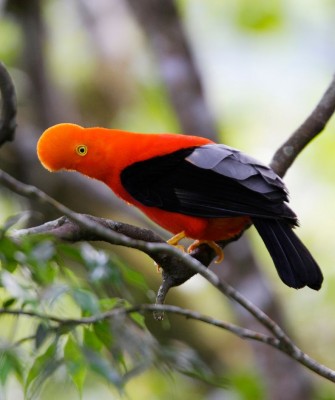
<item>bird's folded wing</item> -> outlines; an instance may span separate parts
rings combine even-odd
[[[225,145],[206,145],[198,147],[179,150],[169,154],[134,163],[121,172],[121,180],[124,187],[136,200],[147,206],[157,207],[164,210],[182,213],[188,215],[212,218],[216,218],[247,215],[252,217],[271,218],[285,218],[293,224],[296,224],[296,216],[285,203],[288,199],[287,191],[283,182],[272,169],[241,152]]]

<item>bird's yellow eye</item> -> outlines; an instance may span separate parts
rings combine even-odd
[[[76,148],[76,153],[81,156],[85,156],[87,154],[88,150],[87,146],[85,145],[78,145]]]

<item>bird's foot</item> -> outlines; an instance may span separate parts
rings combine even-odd
[[[169,244],[177,248],[183,252],[185,252],[186,251],[184,246],[179,244],[179,240],[180,241],[186,237],[185,232],[183,231],[175,235],[167,241],[167,244]],[[157,267],[157,272],[160,272],[161,268],[160,265],[155,262],[155,266]]]
[[[214,250],[217,256],[217,258],[215,261],[215,263],[219,263],[224,260],[224,253],[222,249],[216,242],[207,240],[196,240],[188,247],[187,252],[190,253],[202,244],[206,244]]]
[[[185,250],[184,246],[180,245],[179,244],[180,241],[186,237],[186,235],[184,231],[182,231],[175,235],[166,242],[171,245],[181,249],[182,248],[183,248],[185,252]]]

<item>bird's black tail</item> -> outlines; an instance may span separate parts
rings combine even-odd
[[[282,281],[289,286],[297,289],[306,286],[316,290],[320,289],[323,279],[322,273],[318,265],[306,247],[295,234],[291,226],[286,221],[280,220],[261,219],[253,218],[252,220],[258,232],[262,238],[272,258],[278,273]]]

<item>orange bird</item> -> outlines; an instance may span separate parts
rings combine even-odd
[[[175,245],[184,237],[196,239],[191,249],[206,241],[219,253],[218,247],[215,242],[229,239],[239,235],[249,224],[254,224],[270,254],[280,277],[285,284],[294,288],[301,288],[305,286],[318,290],[321,286],[323,279],[320,269],[308,250],[291,229],[298,225],[296,214],[287,205],[288,193],[282,180],[272,169],[251,157],[237,150],[222,144],[216,144],[208,139],[199,137],[173,134],[149,134],[99,128],[85,128],[72,124],[60,124],[47,129],[40,138],[37,147],[38,156],[44,167],[51,171],[72,170],[104,182],[122,199],[138,208],[152,220],[175,235],[168,243]]]

